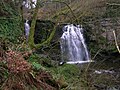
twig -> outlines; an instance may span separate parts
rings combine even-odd
[[[94,56],[93,59],[94,60],[97,55],[98,55],[101,50],[101,47]]]
[[[120,51],[117,41],[116,35],[114,29],[113,31],[114,38],[115,40],[115,44],[118,51],[120,54]]]
[[[1,17],[0,16],[0,20],[12,19],[18,19],[18,17],[11,18]]]
[[[120,6],[120,4],[114,3],[106,3],[107,5],[112,6]]]
[[[55,0],[51,1],[45,1],[41,2],[41,4],[49,2],[51,2],[55,3],[53,2],[58,3],[62,3],[67,6],[67,7],[70,11],[72,15],[75,19],[76,22],[79,23],[78,19],[74,13],[72,9],[66,2],[58,0]]]

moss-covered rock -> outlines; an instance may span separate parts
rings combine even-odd
[[[64,80],[68,80],[69,82],[69,80],[74,78],[78,76],[80,71],[78,67],[75,65],[68,64],[64,64],[64,65],[56,67],[54,67],[50,68],[51,73],[53,73],[54,78],[60,78],[62,76],[66,79]]]

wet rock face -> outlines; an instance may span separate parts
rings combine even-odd
[[[59,40],[63,33],[62,28],[67,24],[57,25],[56,27],[54,22],[47,20],[46,21],[42,20],[37,20],[36,23],[35,29],[34,42],[37,44],[42,42],[46,40],[49,36],[51,32],[54,28],[55,26],[56,29],[55,35],[54,36],[52,40],[52,42],[56,42],[59,41]],[[31,21],[28,23],[31,24]]]
[[[114,31],[115,31],[118,45],[120,46],[120,22],[119,24],[120,20],[119,18],[113,18],[115,19],[111,18],[105,18],[103,19],[99,19],[95,21],[91,22],[88,24],[91,28],[89,31],[90,33],[89,37],[90,41],[90,43],[89,41],[90,45],[92,45],[92,47],[95,48],[99,49],[102,48],[104,50],[117,51],[116,49],[115,42],[115,38],[113,32]],[[97,46],[98,47],[93,47],[95,45],[96,42]],[[92,44],[92,43],[94,43],[93,46]]]
[[[108,18],[107,19],[103,20],[105,19],[101,20],[101,23],[100,23],[103,29],[107,31],[102,33],[103,34],[107,34],[102,36],[105,37],[106,37],[108,41],[113,41],[114,39],[113,31],[117,32],[116,33],[116,35],[119,45],[120,43],[120,29],[119,31],[120,27],[120,22],[119,24],[120,21],[118,17],[116,20],[115,20]]]

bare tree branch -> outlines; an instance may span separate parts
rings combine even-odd
[[[120,6],[120,4],[114,3],[106,3],[107,5],[112,6]]]
[[[118,51],[120,54],[120,50],[118,45],[116,35],[114,30],[113,32],[114,37],[115,41],[115,44]]]

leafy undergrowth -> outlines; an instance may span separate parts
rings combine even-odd
[[[1,76],[0,83],[0,89],[3,90],[59,90],[59,87],[57,83],[53,78],[51,74],[41,69],[40,69],[36,71],[33,68],[31,64],[24,59],[25,55],[29,55],[28,54],[14,51],[10,50],[11,51],[6,51],[2,50],[4,51],[0,51],[0,78]]]
[[[100,66],[96,66],[96,63],[94,63],[90,65],[88,69],[87,66],[88,68],[88,64],[83,65],[77,64],[79,65],[75,65],[63,64],[62,66],[52,67],[47,69],[52,73],[53,77],[54,78],[58,81],[61,86],[67,85],[68,86],[61,90],[119,90],[120,88],[120,75],[119,70],[116,69],[117,71],[112,70],[112,71],[108,69],[107,71],[104,67],[102,70],[99,67]],[[100,69],[100,71],[95,68],[94,66],[98,67]]]
[[[54,67],[48,68],[46,69],[48,69],[51,74],[52,72],[53,78],[57,80],[57,83],[58,81],[61,87],[62,85],[61,89],[63,87],[65,88],[61,90],[80,90],[80,82],[77,81],[79,81],[80,77],[79,79],[80,73],[80,69],[75,65],[68,64],[64,64],[61,66]],[[78,87],[76,84],[78,83],[79,85]],[[77,86],[77,88],[79,88],[79,89],[78,89],[74,88]]]
[[[57,66],[56,63],[52,62],[51,59],[44,55],[40,55],[27,52],[23,51],[25,52],[13,51],[14,50],[5,51],[1,49],[0,52],[0,90],[111,90],[115,89],[118,90],[120,82],[120,76],[119,72],[117,72],[113,71],[113,72],[105,70],[104,69],[100,71],[96,69],[95,68],[95,67],[99,67],[101,65],[91,64],[88,69],[85,69],[89,66],[87,65],[76,65],[64,64],[60,66],[59,63]],[[93,68],[90,67],[93,66]]]

